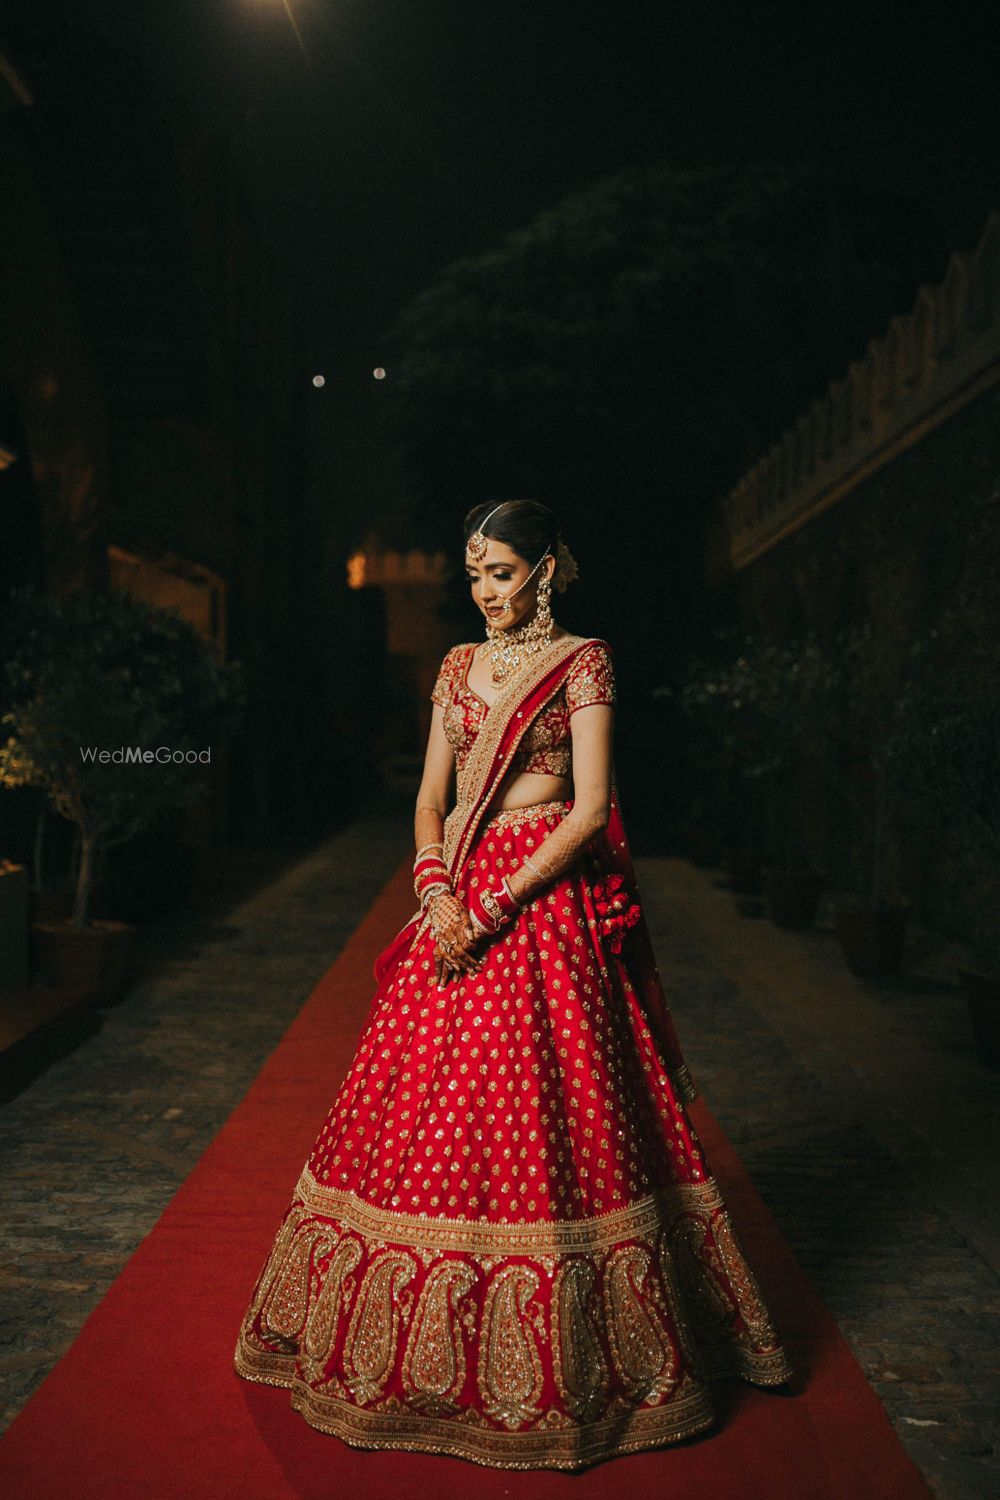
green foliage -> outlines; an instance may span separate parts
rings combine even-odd
[[[867,620],[836,632],[831,647],[830,686],[821,731],[828,744],[827,773],[851,810],[865,851],[869,907],[876,909],[895,904],[899,893],[885,889],[885,852],[889,823],[905,811],[905,788],[901,773],[903,746],[901,719],[901,689],[884,647],[877,639],[872,622]]]
[[[997,904],[997,878],[1000,873],[1000,662],[986,616],[971,616],[968,599],[941,612],[936,624],[911,644],[906,684],[899,706],[899,774],[913,815],[945,835],[971,893],[979,885],[979,900],[973,900],[975,962],[989,972],[1000,973],[1000,909]]]
[[[737,778],[748,784],[746,795],[760,795],[764,805],[765,839],[786,868],[808,857],[802,846],[794,814],[790,815],[783,794],[824,709],[837,677],[815,632],[780,643],[752,633],[729,632],[716,632],[720,652],[715,659],[692,658],[677,697],[690,726],[689,745],[700,768],[710,767],[723,796],[726,782]],[[660,696],[671,690],[658,689]]]
[[[835,681],[830,662],[814,632],[780,643],[748,632],[738,639],[738,654],[725,663],[693,660],[679,696],[685,712],[700,728],[697,739],[705,748],[714,743],[741,776],[752,780],[788,771],[800,761],[802,744],[815,720],[816,712]]]
[[[62,601],[41,599],[24,590],[13,593],[5,623],[5,685],[9,711],[2,716],[7,742],[0,747],[0,785],[39,787],[58,812],[78,826],[84,853],[74,920],[86,923],[94,858],[147,826],[163,808],[186,806],[203,796],[202,767],[183,758],[185,753],[201,751],[236,725],[245,707],[240,664],[220,664],[196,630],[173,613],[150,606],[122,591],[84,589]],[[89,751],[117,751],[120,747],[167,753],[170,757],[122,764],[89,757]]]
[[[815,169],[756,164],[687,170],[635,167],[564,199],[490,252],[456,262],[405,308],[389,335],[392,369],[384,398],[430,524],[441,523],[443,542],[472,498],[530,493],[605,515],[608,499],[673,516],[724,489],[902,306],[939,255],[939,229],[916,201]]]

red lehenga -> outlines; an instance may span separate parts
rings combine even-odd
[[[240,1329],[234,1365],[248,1379],[290,1388],[292,1404],[310,1424],[358,1447],[442,1452],[494,1467],[580,1469],[599,1460],[680,1440],[714,1423],[708,1381],[734,1375],[766,1387],[786,1381],[792,1373],[684,1106],[695,1097],[657,973],[615,796],[609,827],[567,873],[525,906],[491,943],[481,972],[436,986],[429,923],[415,916],[378,959],[375,995],[350,1069],[299,1178]],[[457,803],[445,826],[445,854],[458,896],[482,880],[512,872],[565,816],[570,803],[551,802],[485,817],[505,774],[528,755],[568,753],[569,714],[586,703],[614,700],[610,659],[605,643],[566,636],[545,649],[492,708],[476,697],[465,680],[471,646],[449,652],[435,688],[459,767]]]

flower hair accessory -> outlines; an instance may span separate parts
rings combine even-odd
[[[598,929],[612,952],[617,953],[621,951],[623,939],[627,931],[636,925],[641,915],[641,909],[636,903],[630,901],[628,892],[624,888],[624,878],[619,872],[613,872],[593,884],[594,903],[598,916]]]
[[[579,569],[576,560],[560,536],[557,542],[555,553],[556,565],[553,580],[554,585],[559,592],[564,592],[569,584],[579,577]]]

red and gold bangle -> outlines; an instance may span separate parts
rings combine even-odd
[[[499,889],[488,887],[474,893],[467,904],[470,914],[489,931],[495,933],[520,909],[520,905],[510,890],[505,877],[500,882]]]
[[[424,893],[432,886],[438,886],[443,883],[450,890],[450,881],[447,867],[441,857],[428,857],[421,860],[416,867],[414,879],[414,889],[418,900],[423,901]]]
[[[422,908],[434,896],[438,894],[451,893],[451,883],[443,878],[436,878],[425,882],[414,890],[416,897]]]
[[[437,850],[443,852],[443,844],[439,842],[433,842],[422,846],[416,852],[413,864],[414,871],[420,862],[423,856],[433,850]]]

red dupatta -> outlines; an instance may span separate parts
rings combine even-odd
[[[628,933],[621,957],[638,992],[641,1004],[665,1055],[668,1068],[672,1075],[682,1073],[684,1093],[689,1100],[695,1097],[695,1088],[689,1077],[668,1003],[663,989],[647,924],[639,895],[633,859],[620,809],[616,784],[612,778],[610,815],[608,825],[593,841],[592,846],[600,864],[606,869],[621,874],[627,891],[639,905],[639,919]]]

